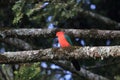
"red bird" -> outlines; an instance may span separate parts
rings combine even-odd
[[[60,31],[56,33],[57,38],[58,36],[58,41],[60,45],[60,47],[63,47],[61,48],[65,47],[69,47],[73,45],[71,40],[69,36],[64,33],[63,31]],[[71,60],[71,61],[73,65],[77,71],[80,71],[80,66],[78,61],[76,60]]]

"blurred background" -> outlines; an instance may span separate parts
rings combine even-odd
[[[0,30],[14,29],[25,28],[46,28],[51,29],[55,28],[74,29],[94,29],[109,30],[113,30],[112,25],[106,24],[101,21],[98,19],[94,19],[91,17],[87,15],[81,13],[78,11],[82,9],[85,10],[90,11],[109,18],[117,22],[120,22],[120,0],[0,0]],[[84,80],[83,78],[74,74],[69,71],[65,70],[59,66],[51,62],[39,62],[35,63],[17,64],[6,65],[8,64],[1,64],[0,67],[0,80]],[[80,65],[85,68],[94,73],[101,75],[110,79],[111,80],[120,80],[120,64],[118,63],[116,64],[111,64],[111,63],[118,61],[120,60],[118,59],[108,58],[110,59],[100,60],[102,59],[94,60],[95,59],[87,60],[80,60]],[[76,46],[109,46],[120,45],[120,41],[116,39],[86,39],[74,37],[75,38],[71,37],[72,41]],[[42,38],[36,37],[38,38],[32,38],[22,39],[27,42],[32,46],[36,47],[32,49],[44,49],[54,47],[60,47],[59,42],[58,44],[57,38]],[[25,49],[20,49],[8,43],[3,42],[0,37],[0,52],[1,54],[6,51],[14,51],[23,50]],[[105,66],[100,66],[105,64],[109,64],[109,62],[111,65]],[[118,30],[120,29],[116,29],[114,30]],[[68,65],[69,66],[70,62]]]

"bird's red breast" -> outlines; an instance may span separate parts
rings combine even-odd
[[[64,35],[65,35],[63,31],[60,31],[56,33],[57,38],[58,36],[58,40],[59,42],[61,47],[67,47],[71,46],[67,40],[66,39]]]
[[[58,36],[58,40],[59,42],[61,47],[67,47],[71,46],[69,42],[67,40],[65,36],[64,32],[60,31],[56,33],[57,38]],[[71,61],[73,65],[77,71],[80,71],[80,66],[78,61],[76,60],[71,60]]]

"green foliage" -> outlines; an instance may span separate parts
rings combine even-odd
[[[120,80],[120,76],[118,75],[119,76],[115,76],[115,80]]]
[[[79,9],[81,5],[74,0],[69,0],[65,3],[57,3],[53,1],[52,2],[48,2],[48,5],[45,6],[45,2],[40,2],[36,3],[35,4],[33,0],[32,1],[30,0],[29,1],[25,0],[20,0],[16,2],[12,9],[15,15],[14,17],[13,24],[22,23],[21,20],[23,17],[24,19],[23,15],[27,15],[30,21],[36,24],[38,24],[48,26],[44,24],[46,24],[46,21],[43,22],[42,20],[48,20],[46,19],[50,16],[54,16],[53,17],[51,22],[54,22],[56,25],[64,19],[65,20],[74,16],[77,15],[78,7]]]
[[[29,28],[28,27],[23,25],[27,23],[22,20],[25,20],[26,22],[25,16],[27,16],[27,19],[33,24],[28,24],[28,25],[33,27],[34,29],[36,26],[40,26],[41,28],[45,28],[49,23],[53,23],[56,25],[62,22],[64,22],[69,25],[62,27],[64,28],[75,28],[75,25],[77,25],[80,30],[81,26],[84,28],[89,27],[89,30],[91,27],[88,26],[96,26],[92,28],[100,27],[98,28],[106,29],[106,26],[105,26],[97,21],[92,19],[89,18],[91,17],[85,17],[85,18],[78,13],[82,6],[82,8],[90,10],[90,5],[91,4],[94,4],[96,5],[96,10],[91,10],[99,14],[105,15],[110,18],[115,20],[120,21],[119,17],[119,6],[120,0],[112,1],[114,0],[108,0],[110,1],[104,0],[80,0],[82,2],[77,3],[78,0],[7,0],[9,1],[0,0],[0,26],[10,26],[15,28],[19,26],[19,24],[25,28]],[[52,75],[48,76],[48,74],[42,74],[39,63],[35,63],[33,64],[23,64],[21,65],[19,70],[14,72],[15,76],[15,80],[41,80],[39,79],[46,80],[44,79],[48,80],[52,79],[56,73],[55,74],[53,69]],[[105,76],[110,77],[110,78],[115,76],[116,80],[120,80],[119,74],[119,66],[107,67],[103,67],[102,69],[98,68],[97,70],[92,69],[91,71],[102,75]],[[28,41],[32,43],[35,45],[40,48],[46,48],[51,47],[52,41],[53,40],[47,39],[36,38],[38,39],[33,39]],[[98,40],[92,39],[89,39],[85,40],[87,46],[101,46],[106,45],[106,40],[101,40],[103,39]],[[108,61],[105,63],[106,60],[102,61],[96,60],[83,60],[85,61],[80,61],[80,64],[86,66],[91,66],[94,64],[102,65],[102,63],[106,64],[106,63],[111,62],[113,61]],[[10,78],[8,74],[12,73],[11,70],[12,69],[11,66],[7,67],[4,65],[3,64],[1,70],[3,71],[7,78]],[[111,45],[113,45],[120,44],[120,41],[118,40],[111,40]],[[47,22],[47,18],[50,16],[52,16],[52,20],[49,22]],[[48,5],[44,6],[43,6],[46,1],[50,1]],[[10,48],[11,46],[7,47],[3,47],[7,50],[11,50]],[[91,3],[89,4],[85,4],[86,1],[91,1],[89,2]],[[49,70],[45,70],[44,73],[45,73],[48,71],[49,74]],[[12,47],[13,49],[12,48],[13,51],[17,49]],[[14,26],[10,24],[14,24],[16,26]],[[78,45],[80,42],[76,44]],[[74,40],[73,44],[75,42]],[[74,76],[77,77],[79,76]],[[49,42],[49,46],[48,44]]]
[[[13,24],[15,24],[19,22],[20,22],[20,20],[23,16],[23,9],[25,4],[25,0],[20,0],[16,2],[12,9],[15,14],[14,21],[13,19]]]
[[[18,71],[14,71],[15,76],[15,80],[35,80],[39,78],[40,78],[40,74],[38,73],[40,73],[40,69],[39,64],[41,63],[37,62],[39,63],[27,64],[23,64],[21,65],[19,70]]]

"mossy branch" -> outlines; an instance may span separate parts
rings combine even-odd
[[[5,52],[2,54],[0,54],[0,63],[19,63],[32,62],[36,62],[46,60],[44,61],[50,60],[48,61],[57,60],[64,60],[79,59],[87,59],[92,58],[96,59],[94,58],[99,58],[103,59],[111,56],[114,57],[119,57],[120,55],[120,46],[114,46],[104,47],[106,46],[102,47],[78,47],[72,46],[74,47],[62,48],[54,48],[44,49],[36,50],[26,51],[10,52]]]

